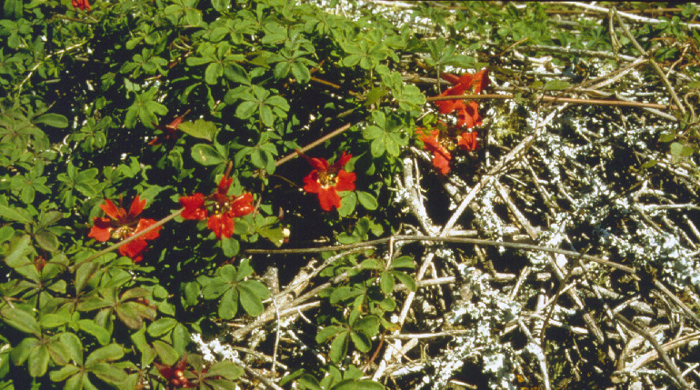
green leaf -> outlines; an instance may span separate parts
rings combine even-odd
[[[361,333],[369,337],[377,335],[379,328],[380,323],[379,319],[375,316],[371,315],[372,316],[367,316],[356,321],[352,326],[354,331]]]
[[[354,389],[363,390],[385,390],[385,387],[380,383],[371,380],[365,379],[367,380],[354,380],[342,381],[335,386],[330,390],[356,390]]]
[[[121,345],[117,344],[110,344],[106,346],[99,348],[93,352],[86,358],[85,365],[88,366],[102,362],[113,361],[121,359],[124,355],[124,349]]]
[[[58,250],[59,244],[58,238],[55,234],[50,231],[46,230],[42,230],[37,232],[34,237],[39,245],[44,249],[50,252],[54,252]]]
[[[55,314],[51,313],[45,314],[41,316],[40,325],[41,327],[46,329],[49,328],[55,328],[64,325],[70,321],[70,318],[62,312],[61,314]]]
[[[211,377],[220,376],[229,380],[235,380],[243,374],[244,370],[240,367],[234,363],[229,361],[221,361],[211,366],[207,372],[206,371],[205,377]]]
[[[356,192],[359,203],[367,210],[373,210],[377,209],[378,205],[377,199],[369,193],[362,191],[356,191]]]
[[[205,71],[205,81],[209,84],[216,84],[219,78],[223,76],[224,69],[222,64],[217,62],[213,62],[208,65]]]
[[[370,351],[372,345],[371,341],[367,335],[360,333],[353,332],[349,334],[356,348],[361,352],[365,353]]]
[[[348,330],[337,335],[334,339],[331,344],[330,351],[330,355],[331,361],[336,362],[340,362],[347,354],[348,345],[349,343],[348,336],[350,332]]]
[[[76,279],[75,284],[76,292],[80,293],[90,279],[94,276],[95,272],[99,269],[99,265],[94,262],[88,262],[80,265],[76,272]]]
[[[366,98],[363,104],[366,106],[372,105],[376,103],[380,102],[381,98],[385,96],[389,91],[384,88],[380,87],[374,87],[368,94],[367,92]]]
[[[11,359],[16,365],[20,365],[24,363],[34,349],[39,343],[39,340],[33,337],[29,337],[23,339],[20,343],[11,350],[10,355]]]
[[[83,348],[82,344],[80,340],[75,334],[66,332],[60,335],[59,338],[60,342],[65,346],[71,359],[77,364],[83,364]]]
[[[415,280],[409,275],[405,273],[397,271],[391,271],[391,274],[397,279],[401,281],[409,290],[413,292],[417,291],[417,286]]]
[[[0,310],[0,316],[4,322],[22,332],[32,334],[38,337],[41,335],[41,330],[38,322],[34,316],[18,308],[9,307],[5,307]]]
[[[231,288],[225,292],[222,298],[219,303],[218,314],[222,319],[227,320],[232,319],[236,314],[238,310],[238,292],[235,288]]]
[[[256,292],[255,289],[251,288],[251,284],[244,284],[247,282],[243,282],[239,284],[238,289],[240,296],[240,301],[241,305],[246,312],[251,316],[256,317],[263,313],[264,307],[261,299]]]
[[[173,318],[162,318],[152,323],[148,327],[148,334],[153,337],[159,337],[171,330],[179,323]]]
[[[343,217],[349,216],[354,213],[356,207],[357,201],[357,197],[356,192],[353,191],[349,192],[341,193],[341,206],[338,210],[339,215]]]
[[[14,221],[22,223],[28,224],[32,222],[32,220],[22,215],[14,209],[4,205],[0,205],[0,217],[5,219]]]
[[[199,163],[206,166],[217,165],[221,164],[226,162],[226,157],[221,155],[215,148],[209,145],[205,144],[195,144],[191,150],[191,154],[194,160]]]
[[[96,338],[100,345],[106,345],[110,340],[111,335],[109,331],[95,323],[93,320],[87,319],[82,319],[78,321],[78,325],[79,329],[91,335]]]
[[[323,343],[330,338],[341,332],[347,329],[341,326],[332,325],[324,328],[318,332],[315,338],[316,342],[320,344]]]
[[[4,226],[0,227],[0,243],[2,243],[9,240],[10,238],[14,236],[15,230],[10,226],[5,225],[7,226]]]
[[[571,85],[569,82],[560,80],[550,80],[545,83],[544,88],[545,91],[558,90],[564,90],[570,87]]]
[[[173,346],[177,352],[183,355],[186,353],[186,349],[187,345],[191,342],[191,338],[190,333],[187,329],[183,324],[178,323],[173,329],[172,334]]]
[[[67,118],[63,115],[52,113],[48,113],[35,118],[31,121],[35,124],[44,124],[53,127],[60,128],[64,128],[68,127],[69,123]]]
[[[67,365],[56,371],[51,371],[49,374],[50,379],[55,382],[64,382],[68,378],[74,375],[80,371],[80,368],[73,365]]]
[[[378,270],[383,268],[382,264],[379,260],[370,258],[365,260],[360,263],[360,267],[363,269],[369,269]]]
[[[235,238],[232,237],[228,238],[222,238],[222,246],[223,254],[227,257],[231,258],[237,255],[240,249],[239,242]]]
[[[153,347],[154,347],[162,363],[168,365],[173,365],[179,360],[180,356],[174,348],[170,345],[160,340],[155,340],[153,343]]]
[[[212,143],[217,132],[217,126],[212,122],[201,119],[198,119],[194,122],[189,121],[181,123],[178,127],[178,129],[189,135],[193,137],[206,140]]]
[[[126,381],[127,377],[126,372],[119,368],[114,365],[107,363],[98,363],[90,366],[89,371],[103,381],[113,385],[119,385]]]
[[[391,269],[404,268],[408,268],[413,269],[415,266],[413,260],[413,258],[409,256],[400,256],[392,261],[389,268]]]
[[[682,143],[677,142],[673,142],[670,146],[670,152],[674,160],[676,160],[681,157],[681,153],[684,147]]]
[[[240,103],[236,110],[235,116],[241,119],[247,119],[253,116],[258,109],[259,106],[257,102],[250,101],[247,101]]]
[[[377,158],[382,156],[386,150],[386,141],[387,137],[384,133],[383,135],[373,140],[370,146],[370,150],[373,157]]]
[[[663,143],[670,142],[676,139],[676,134],[671,132],[669,133],[662,133],[659,137],[659,142],[665,142]]]
[[[24,267],[28,264],[32,264],[28,260],[26,256],[31,252],[31,247],[29,246],[30,238],[27,234],[21,237],[21,238],[13,240],[10,246],[8,253],[5,258],[5,261],[8,266],[12,268]]]
[[[28,361],[28,368],[29,374],[33,377],[40,377],[44,375],[47,370],[50,357],[48,349],[46,345],[40,345],[32,351],[29,356]]]
[[[380,279],[380,287],[383,293],[388,294],[392,293],[395,285],[395,281],[393,276],[387,272],[385,272],[381,274]]]
[[[323,389],[317,379],[312,376],[313,375],[308,374],[304,374],[299,377],[299,378],[297,382],[302,388],[312,390],[321,390]]]

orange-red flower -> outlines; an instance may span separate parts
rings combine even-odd
[[[163,364],[157,362],[153,362],[156,368],[163,377],[167,380],[169,384],[168,388],[192,388],[198,386],[186,376],[187,357],[186,353],[183,358],[171,366]]]
[[[338,191],[353,191],[355,188],[355,181],[356,177],[355,173],[349,173],[343,169],[346,163],[352,158],[351,154],[342,153],[341,157],[333,164],[329,164],[327,160],[322,158],[311,158],[297,150],[297,153],[306,159],[315,169],[310,172],[303,180],[305,185],[304,190],[309,193],[317,193],[321,208],[326,211],[330,211],[333,207],[340,208],[341,203]]]
[[[235,226],[234,218],[244,216],[251,213],[254,209],[253,203],[253,196],[249,193],[245,193],[238,197],[228,196],[227,194],[233,180],[226,175],[221,180],[218,186],[217,191],[205,197],[202,193],[196,193],[190,196],[185,196],[180,198],[180,202],[184,209],[181,215],[184,219],[202,220],[207,219],[207,227],[214,232],[217,238],[221,239],[222,237],[229,238],[233,235]]]
[[[85,10],[90,11],[91,7],[88,1],[89,0],[72,0],[72,6],[76,9]]]
[[[451,154],[439,143],[440,130],[436,129],[427,134],[423,133],[421,136],[421,140],[424,144],[425,148],[433,153],[433,166],[439,170],[445,176],[450,170],[449,163],[452,158]]]
[[[473,88],[475,94],[477,94],[487,87],[489,82],[488,73],[488,69],[485,69],[473,75],[467,73],[458,78],[457,76],[447,73],[441,74],[441,77],[455,85],[445,91],[438,96],[452,96],[461,95],[469,89]],[[478,113],[478,104],[473,101],[466,104],[461,100],[440,100],[435,102],[440,113],[447,114],[457,111],[458,123],[458,127],[462,127],[466,125],[467,129],[482,124],[480,115]]]
[[[109,199],[105,200],[105,204],[100,206],[101,208],[109,218],[102,218],[98,217],[94,218],[94,224],[87,237],[92,237],[101,242],[105,242],[110,239],[123,240],[135,234],[140,233],[156,223],[154,219],[139,218],[138,216],[143,210],[147,200],[140,200],[138,194],[132,202],[128,214],[125,209],[114,205]],[[159,236],[159,231],[161,226],[118,248],[123,256],[128,256],[136,262],[141,261],[144,253],[147,249],[147,240],[153,240]]]
[[[177,130],[179,126],[183,121],[185,116],[191,111],[187,110],[184,114],[175,118],[170,124],[166,125],[160,125],[153,123],[156,129],[160,130],[163,134],[156,137],[147,144],[151,145],[158,145],[173,142],[177,140],[178,136]]]
[[[458,141],[458,145],[463,149],[469,151],[477,149],[478,145],[477,141],[477,137],[478,133],[474,132],[466,133],[468,132],[463,132],[460,136]]]

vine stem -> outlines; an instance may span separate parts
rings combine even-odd
[[[253,249],[243,250],[246,254],[303,254],[327,252],[341,251],[366,247],[371,247],[388,243],[401,241],[416,242],[424,241],[467,244],[491,246],[498,246],[517,249],[548,252],[555,253],[591,261],[632,274],[636,272],[635,268],[613,262],[600,257],[582,254],[578,252],[555,248],[544,247],[535,245],[475,238],[440,236],[410,235],[396,235],[392,236],[353,244],[320,247],[312,248],[284,249],[271,250]]]
[[[184,209],[183,208],[176,211],[155,223],[142,231],[131,236],[104,249],[95,253],[84,260],[78,262],[73,266],[71,267],[71,271],[73,270],[82,264],[93,260],[105,254],[117,249],[122,246],[132,241],[137,239],[151,231],[163,225],[176,217],[181,214]]]
[[[300,151],[303,153],[338,135],[347,130],[352,126],[349,122],[341,127],[324,136],[313,142],[301,148]],[[276,168],[277,167],[298,156],[297,152],[295,151],[278,160],[275,164]]]
[[[535,94],[533,98],[547,102],[557,102],[574,104],[591,105],[621,106],[628,107],[649,108],[667,110],[675,110],[679,108],[674,105],[668,105],[653,103],[634,102],[617,100],[593,99],[572,98],[564,97],[559,97]],[[464,95],[456,95],[429,97],[425,99],[428,102],[448,100],[467,99],[472,100],[497,99],[514,99],[516,95],[510,94],[482,94],[480,95],[470,94]]]

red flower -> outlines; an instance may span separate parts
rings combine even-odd
[[[476,125],[481,125],[482,123],[481,117],[478,112],[478,103],[472,101],[467,105],[462,101],[458,101],[456,105],[457,116],[458,118],[457,126],[462,127],[466,125],[467,128],[472,128]]]
[[[101,242],[106,242],[111,238],[119,240],[123,240],[146,229],[157,222],[152,219],[137,218],[146,204],[146,200],[140,200],[138,194],[132,202],[128,214],[124,208],[115,206],[109,199],[105,200],[105,204],[100,206],[101,208],[109,218],[102,218],[98,217],[94,218],[94,225],[89,232],[88,237],[92,237]],[[143,254],[147,248],[146,240],[153,240],[159,236],[160,226],[150,231],[144,235],[118,248],[123,256],[128,256],[136,262],[142,261]]]
[[[351,191],[355,189],[355,181],[356,177],[355,173],[349,173],[342,169],[347,162],[352,158],[351,154],[342,153],[341,157],[334,163],[331,166],[326,159],[320,158],[311,158],[297,150],[297,153],[306,159],[315,169],[308,174],[303,180],[305,185],[304,190],[309,193],[317,193],[322,210],[329,211],[334,207],[338,209],[341,205],[340,198],[337,191]]]
[[[471,150],[476,150],[478,146],[477,142],[477,138],[478,132],[471,132],[469,133],[465,132],[460,135],[458,142],[458,145],[463,149],[468,151]]]
[[[179,126],[183,121],[185,116],[191,111],[187,110],[184,114],[175,118],[170,124],[166,125],[160,125],[153,123],[154,127],[164,133],[160,136],[156,137],[147,144],[151,145],[160,145],[160,144],[173,142],[177,140],[178,136],[177,130]]]
[[[167,380],[169,384],[168,388],[192,388],[197,385],[185,376],[185,369],[187,365],[187,359],[186,355],[174,365],[170,366],[156,362],[153,363],[161,375]]]
[[[254,209],[253,203],[253,196],[249,193],[245,193],[238,197],[228,196],[227,193],[233,180],[226,175],[221,180],[215,193],[205,196],[200,193],[196,193],[190,196],[181,197],[179,201],[184,208],[181,216],[185,219],[203,220],[208,218],[207,223],[207,227],[214,232],[218,239],[224,238],[230,238],[233,234],[235,226],[234,218],[244,216],[251,213]]]
[[[481,118],[478,113],[478,104],[473,101],[467,104],[460,100],[441,100],[434,102],[438,107],[440,113],[447,114],[457,111],[458,121],[458,127],[468,126],[466,128],[471,128],[482,123]],[[440,76],[455,85],[445,91],[438,96],[445,96],[462,95],[467,90],[473,87],[476,94],[477,94],[487,87],[489,82],[488,73],[488,69],[485,69],[473,75],[467,73],[458,78],[452,74],[444,73]]]
[[[429,135],[424,133],[421,137],[421,140],[424,144],[425,148],[433,153],[433,164],[444,176],[450,171],[449,163],[451,159],[451,155],[439,142],[438,138],[440,134],[440,130],[436,130],[430,131]]]
[[[91,11],[91,7],[88,1],[89,0],[72,0],[72,6],[76,9]]]

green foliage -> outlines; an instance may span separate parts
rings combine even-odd
[[[575,35],[546,23],[547,4],[475,3],[455,13],[440,4],[416,3],[406,23],[377,10],[378,5],[347,2],[347,15],[308,2],[207,0],[93,1],[90,9],[74,9],[71,0],[5,0],[0,12],[0,271],[5,277],[0,287],[0,388],[123,388],[175,388],[185,380],[200,389],[234,389],[245,370],[231,361],[205,362],[193,333],[228,342],[232,326],[289,314],[274,312],[277,304],[296,294],[276,295],[258,277],[269,265],[289,271],[282,278],[287,284],[313,257],[285,258],[249,255],[248,250],[307,246],[328,240],[334,245],[350,245],[402,231],[415,224],[397,200],[402,160],[416,143],[416,120],[448,119],[425,100],[445,89],[436,83],[440,72],[471,72],[487,67],[499,85],[513,86],[519,105],[507,126],[493,128],[496,141],[521,136],[527,127],[519,114],[534,108],[534,93],[563,93],[579,83],[574,79],[539,79],[505,54],[521,45],[539,55],[543,44],[578,50],[616,51],[608,26],[585,19]],[[383,338],[397,327],[392,322],[405,290],[417,292],[413,249],[393,251],[387,257],[367,248],[328,263],[308,285],[325,287],[317,295],[321,308],[309,315],[318,334],[305,337],[330,363],[293,370],[280,384],[295,381],[305,389],[384,389],[349,362],[384,350]],[[685,58],[700,38],[684,24],[697,9],[684,4],[681,14],[654,25],[635,26],[631,33],[659,63],[676,63],[697,71],[697,64]],[[355,175],[354,190],[340,191],[341,207],[326,213],[320,210],[317,195],[300,191],[313,168],[303,159],[285,159],[309,144],[308,157],[337,161],[343,151],[354,156],[342,169]],[[688,110],[679,131],[667,131],[659,138],[677,164],[692,160],[698,150],[697,118]],[[467,183],[477,172],[463,154],[455,160]],[[697,95],[699,82],[695,76],[681,90],[687,100]],[[339,169],[325,171],[324,192],[335,183]],[[552,63],[574,63],[572,54],[555,54]],[[187,197],[206,196],[202,205],[187,206]],[[349,130],[327,138],[331,130],[348,124]],[[122,241],[149,228],[154,229],[124,245]],[[253,194],[250,204],[235,204],[245,194]],[[655,47],[657,37],[678,43]],[[655,167],[654,159],[641,168]],[[220,185],[230,178],[230,188]]]

